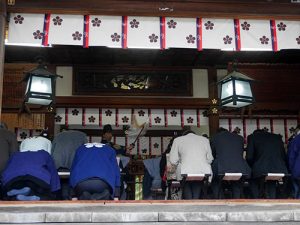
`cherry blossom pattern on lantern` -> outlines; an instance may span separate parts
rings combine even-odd
[[[172,117],[176,117],[177,116],[177,112],[174,110],[170,112],[171,116]]]
[[[101,21],[100,19],[96,18],[91,21],[92,22],[92,26],[96,27],[100,27]]]
[[[246,21],[245,22],[241,24],[242,29],[248,31],[249,30],[251,25]]]
[[[21,134],[20,132],[20,138],[22,139],[26,139],[27,137],[27,133],[25,133],[24,130]]]
[[[128,123],[129,119],[127,116],[124,116],[122,119],[123,124],[124,123]]]
[[[147,149],[145,147],[143,150],[142,148],[142,153],[145,154],[147,153]]]
[[[158,36],[154,34],[151,34],[149,37],[149,41],[152,43],[157,42],[158,38]]]
[[[119,34],[115,33],[111,35],[112,41],[113,42],[119,42],[121,37]]]
[[[154,143],[153,147],[156,149],[159,148],[159,144],[158,143]]]
[[[106,116],[112,116],[112,111],[110,110],[106,110],[105,113]]]
[[[287,27],[286,24],[283,23],[283,22],[279,22],[281,23],[277,24],[277,27],[279,31],[285,31],[286,27]]]
[[[55,120],[57,123],[61,122],[62,118],[60,115],[56,115],[58,116],[55,116]]]
[[[192,117],[188,117],[187,119],[187,123],[193,123],[193,119],[194,120]]]
[[[213,30],[214,26],[214,23],[210,22],[212,21],[208,21],[204,24],[207,31],[208,30]]]
[[[52,20],[54,25],[56,25],[60,26],[62,24],[63,20],[63,19],[58,16],[54,17],[56,18],[52,18],[54,19]]]
[[[187,43],[189,43],[194,44],[196,39],[193,35],[190,34],[190,35],[186,37]]]
[[[231,44],[232,42],[233,37],[232,39],[229,35],[227,35],[223,38],[224,44]]]
[[[167,22],[168,28],[170,28],[171,30],[171,28],[175,29],[177,24],[177,22],[173,20],[169,20],[171,21]]]
[[[88,118],[89,122],[90,123],[94,123],[96,118],[94,116],[91,116]]]
[[[39,30],[35,30],[37,31],[33,32],[33,35],[34,39],[42,39],[44,34]]]
[[[75,110],[72,110],[72,115],[74,116],[78,116],[79,112],[77,109],[73,109]]]
[[[130,23],[131,28],[138,28],[139,24],[139,22],[135,19],[133,19]]]
[[[14,17],[15,24],[22,24],[24,20],[24,17],[20,16],[22,15],[18,15]]]
[[[300,35],[297,39],[296,37],[297,44],[300,45]]]
[[[270,39],[265,36],[263,36],[259,39],[262,45],[263,44],[268,44],[269,40]]]
[[[138,115],[141,117],[142,115],[144,118],[145,112],[143,110],[139,110],[141,111],[138,111]]]
[[[81,40],[82,36],[82,34],[78,31],[76,31],[76,32],[72,34],[73,40]]]
[[[161,123],[161,118],[159,117],[155,117],[157,118],[154,118],[155,123],[159,123],[157,124]]]

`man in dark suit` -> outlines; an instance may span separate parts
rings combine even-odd
[[[264,185],[265,183],[266,198],[276,198],[276,181],[268,181],[264,182],[265,176],[269,173],[281,173],[286,174],[288,173],[286,163],[286,155],[283,141],[281,135],[269,133],[267,130],[256,130],[252,134],[248,136],[248,140],[247,153],[246,157],[247,161],[252,168],[252,176],[251,187],[252,193],[254,198],[262,197],[264,189]]]
[[[218,175],[228,173],[241,173],[244,175],[248,176],[251,174],[251,170],[247,163],[243,158],[244,146],[244,141],[243,137],[235,133],[231,133],[227,130],[223,128],[220,128],[217,133],[212,139],[211,144],[214,159],[212,166],[214,177],[213,175],[212,187],[214,198],[218,198],[222,196],[221,184],[222,182],[222,177]],[[238,181],[231,181],[232,195],[233,198],[241,198],[241,180]]]

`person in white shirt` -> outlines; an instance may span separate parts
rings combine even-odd
[[[181,165],[181,174],[212,174],[211,164],[213,160],[212,152],[209,141],[207,138],[197,135],[192,131],[189,130],[184,132],[182,136],[175,138],[170,152],[170,163],[175,166]],[[202,191],[203,183],[198,181],[187,181],[183,183],[183,199],[199,199]]]
[[[44,150],[50,154],[51,156],[51,152],[52,144],[51,142],[48,138],[47,140],[48,135],[47,132],[43,131],[42,131],[40,135],[41,136],[36,136],[27,138],[21,142],[20,147],[20,152],[29,151],[35,151]]]

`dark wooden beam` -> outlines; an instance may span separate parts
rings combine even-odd
[[[71,1],[67,0],[17,0],[14,6],[8,6],[8,12],[33,13],[48,13],[71,14],[86,14],[109,15],[149,16],[203,17],[226,18],[281,19],[300,20],[300,4],[292,3],[288,0],[284,0],[266,1],[268,0],[240,1],[235,0],[227,1],[198,1],[192,0],[188,1],[163,1],[111,0],[75,0]]]
[[[4,47],[5,34],[6,16],[6,0],[0,0],[0,119],[1,121],[2,103],[3,84],[4,68],[4,57],[5,59],[4,52],[5,54]]]
[[[212,104],[212,99],[218,99],[217,84],[217,70],[215,67],[212,67],[208,68],[208,79],[210,104]],[[214,135],[219,127],[219,114],[212,114],[212,112],[209,112],[209,129],[210,137]]]
[[[207,109],[209,106],[209,99],[205,98],[163,98],[131,97],[133,98],[127,97],[79,97],[75,96],[69,97],[61,97],[56,97],[56,107],[105,107],[128,108],[176,108],[197,109],[195,108]]]

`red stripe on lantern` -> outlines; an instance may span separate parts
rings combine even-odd
[[[123,16],[122,19],[123,20],[122,27],[122,46],[123,48],[127,48],[127,43],[128,27],[128,16]]]
[[[285,142],[287,145],[288,141],[288,132],[287,119],[284,119],[284,124],[285,138]]]
[[[230,117],[228,120],[229,132],[232,132],[232,119]]]
[[[246,121],[247,120],[243,119],[243,131],[244,143],[247,144],[247,139],[246,126]]]
[[[86,111],[85,113],[85,108],[83,108],[82,111],[82,126],[85,126],[86,125],[85,120],[86,114],[85,116]]]
[[[68,108],[65,108],[65,125],[68,126]]]
[[[166,47],[166,22],[165,17],[160,17],[160,29],[161,35],[160,33],[161,38],[160,36],[161,44],[160,44],[161,46],[161,50],[165,49]]]
[[[197,127],[200,127],[200,111],[201,110],[197,109]]]
[[[152,120],[151,109],[148,109],[149,121],[149,127],[152,127]]]
[[[240,23],[239,19],[234,19],[235,34],[236,46],[236,51],[240,51],[241,49],[241,42],[240,27]]]
[[[180,110],[181,116],[181,126],[184,127],[184,113],[183,109]]]
[[[196,29],[197,33],[196,31],[197,35],[197,49],[198,51],[202,51],[203,50],[202,43],[202,18],[197,18],[196,22],[197,24],[196,28],[197,30]]]
[[[276,25],[275,20],[271,20],[270,23],[271,28],[272,42],[273,51],[276,51],[274,52],[278,51],[278,47],[277,36]]]
[[[271,133],[274,133],[273,118],[270,118],[270,123]]]
[[[149,156],[153,155],[152,154],[152,146],[151,137],[149,137]]]
[[[116,124],[115,122],[117,128],[119,125],[119,113],[117,108],[116,110],[115,118],[116,120]]]
[[[103,109],[99,108],[99,125],[101,128],[102,124],[102,110]]]
[[[43,45],[46,46],[48,46],[49,42],[48,44],[49,33],[50,19],[51,14],[45,14],[44,25],[43,33],[44,33],[43,41]]]
[[[89,15],[85,15],[84,18],[84,41],[83,46],[84,48],[88,48],[89,46],[89,25],[90,17]]]
[[[167,109],[164,109],[165,125],[166,128],[168,125],[167,111]]]

